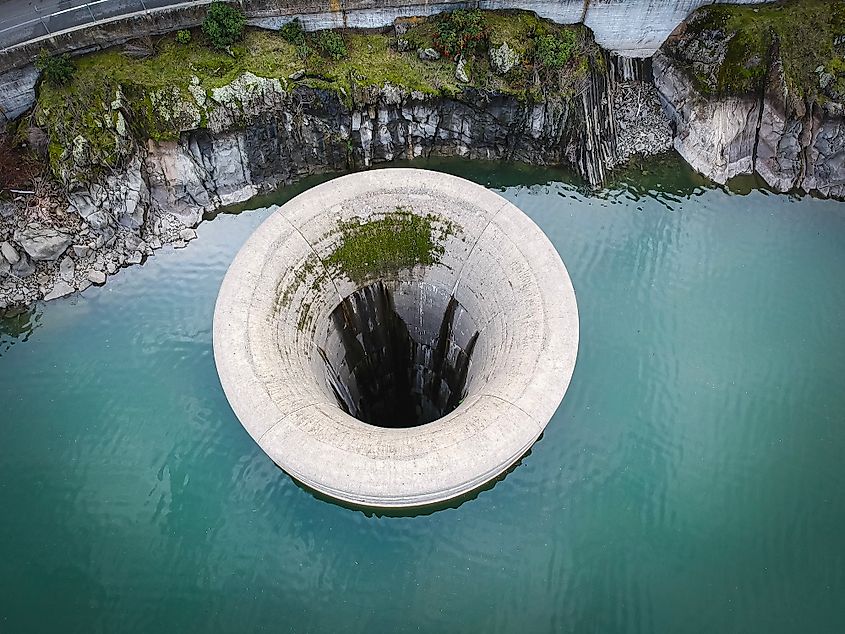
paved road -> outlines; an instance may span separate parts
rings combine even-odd
[[[0,49],[15,45],[32,39],[99,20],[178,3],[181,0],[87,0],[9,0],[0,0]]]
[[[85,4],[84,0],[0,0],[0,34],[20,26],[20,25],[60,11],[77,8]]]

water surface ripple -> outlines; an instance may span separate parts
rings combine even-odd
[[[519,206],[547,232],[569,268],[578,297],[582,326],[578,364],[568,394],[537,446],[505,479],[459,506],[416,517],[390,517],[350,510],[315,498],[274,467],[236,421],[219,386],[211,351],[211,320],[217,291],[228,263],[268,211],[222,214],[199,227],[199,239],[180,251],[165,251],[115,277],[107,286],[0,321],[0,562],[0,632],[180,632],[285,631],[308,632],[845,632],[845,408],[843,336],[845,317],[845,204],[802,197],[777,196],[740,181],[731,190],[713,187],[675,161],[631,173],[599,194],[584,192],[558,171],[497,164],[447,162],[430,165],[485,183]],[[313,179],[255,203],[280,202],[320,180]]]

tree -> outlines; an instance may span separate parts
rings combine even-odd
[[[447,58],[453,58],[471,51],[486,38],[486,25],[483,13],[477,9],[458,9],[441,17],[437,23],[437,31],[434,36],[435,49]]]
[[[339,60],[344,59],[347,55],[347,49],[346,44],[342,36],[336,32],[327,30],[319,33],[316,38],[316,44],[321,53],[335,60]]]
[[[563,30],[556,34],[542,34],[537,37],[536,42],[536,61],[543,67],[547,69],[555,70],[562,68],[571,58],[576,45],[576,37],[574,32],[570,30]]]
[[[46,50],[41,49],[35,62],[36,68],[42,72],[45,81],[53,85],[58,86],[66,84],[72,80],[75,68],[71,62],[68,54],[64,54],[60,56],[52,56]]]
[[[242,38],[246,19],[244,13],[237,8],[219,1],[213,1],[201,28],[212,44],[216,48],[225,49]]]
[[[306,39],[304,30],[298,18],[293,18],[292,20],[284,24],[279,30],[279,35],[288,42],[296,46],[299,46],[305,44]]]

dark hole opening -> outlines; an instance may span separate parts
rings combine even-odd
[[[334,330],[325,349],[320,350],[326,365],[327,380],[341,408],[361,421],[380,427],[412,427],[429,423],[453,411],[465,397],[467,376],[478,333],[472,326],[467,332],[466,322],[471,323],[461,305],[452,296],[441,310],[444,314],[425,316],[440,320],[436,335],[427,343],[419,343],[396,309],[392,291],[381,281],[359,290],[344,300],[331,314],[331,323]],[[459,329],[456,324],[459,319],[463,320]]]

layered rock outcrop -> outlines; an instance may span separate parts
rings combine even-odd
[[[203,211],[242,200],[313,172],[368,166],[387,161],[436,156],[459,156],[475,159],[515,160],[536,164],[572,164],[588,177],[604,173],[604,159],[595,152],[611,151],[599,138],[600,118],[579,104],[556,99],[534,104],[510,96],[468,89],[458,98],[436,98],[388,84],[370,91],[366,101],[350,109],[334,91],[304,86],[286,92],[272,81],[252,77],[237,82],[264,96],[256,102],[233,85],[208,114],[213,127],[185,131],[178,141],[148,142],[138,153],[143,157],[141,169],[149,186],[151,206],[178,215],[188,226],[197,223]],[[104,205],[114,209],[116,205],[104,200]],[[235,125],[234,115],[242,125]]]
[[[654,82],[675,128],[674,147],[693,168],[720,184],[737,175],[757,173],[774,189],[781,192],[797,189],[833,197],[845,197],[845,35],[836,35],[836,15],[830,17],[833,33],[818,33],[819,39],[828,38],[831,51],[825,51],[824,43],[806,43],[800,60],[795,50],[784,50],[783,33],[756,25],[766,36],[749,42],[749,33],[736,26],[739,20],[711,11],[695,15],[653,58]]]
[[[381,162],[437,156],[458,156],[474,159],[520,161],[539,165],[568,164],[592,184],[601,183],[617,160],[615,105],[617,66],[600,52],[596,62],[579,62],[574,91],[550,91],[536,99],[520,93],[465,85],[448,94],[421,91],[387,81],[380,85],[352,85],[352,96],[345,88],[315,86],[300,72],[293,79],[267,78],[245,71],[227,84],[207,89],[193,76],[186,91],[156,89],[142,99],[145,109],[139,113],[120,85],[106,84],[98,110],[88,112],[89,128],[80,128],[75,117],[56,119],[56,105],[46,106],[35,115],[49,124],[52,136],[70,140],[53,153],[55,170],[70,192],[63,213],[67,241],[49,258],[24,258],[24,264],[0,268],[0,306],[30,302],[40,297],[57,297],[102,281],[122,266],[139,262],[165,243],[182,246],[196,235],[192,230],[206,212],[320,171],[365,168]],[[20,228],[29,222],[23,211],[0,223],[0,235],[19,249]],[[176,130],[170,138],[145,138],[137,133],[139,119],[155,130]],[[75,276],[63,278],[59,260],[63,256],[73,261]],[[644,150],[648,144],[626,145],[623,154]],[[43,237],[50,223],[38,222],[33,227]]]

